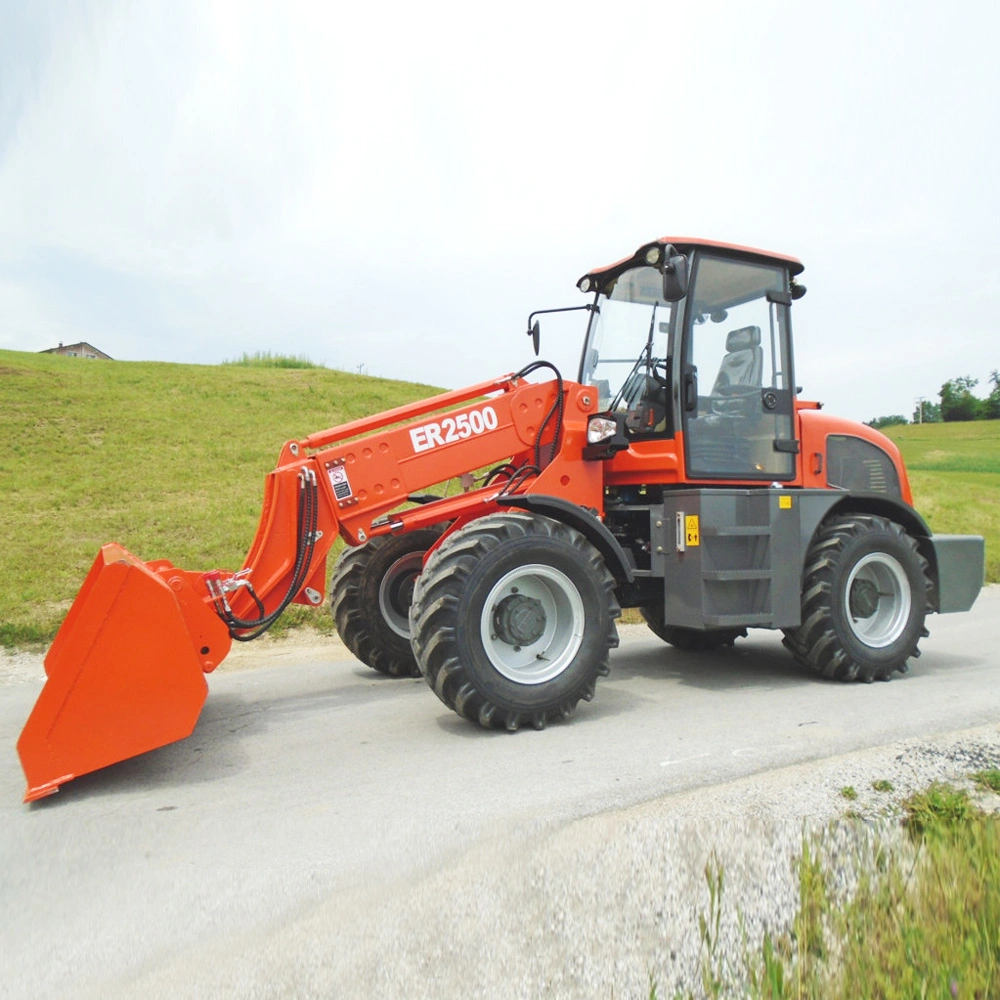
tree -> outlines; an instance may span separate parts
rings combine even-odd
[[[989,395],[982,403],[982,414],[984,419],[1000,419],[1000,371],[995,369],[991,372],[990,381],[993,387]]]
[[[865,423],[874,429],[879,430],[896,425],[904,425],[908,423],[907,418],[900,414],[878,417]]]
[[[939,392],[941,401],[940,408],[942,420],[946,422],[975,420],[980,418],[983,402],[973,395],[971,390],[978,384],[978,380],[967,376],[952,379],[944,383]]]
[[[914,411],[911,422],[915,424],[920,423],[934,423],[942,421],[941,408],[939,404],[935,404],[925,399],[920,401]]]

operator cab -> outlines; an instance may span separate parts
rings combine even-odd
[[[629,440],[683,438],[687,479],[789,480],[795,477],[794,387],[789,309],[791,302],[806,291],[793,280],[803,267],[796,259],[708,241],[663,239],[641,247],[632,257],[583,276],[577,286],[595,294],[581,365],[580,382],[596,387],[601,411],[612,413]]]

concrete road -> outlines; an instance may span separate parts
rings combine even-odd
[[[437,885],[442,898],[462,899],[454,872],[488,872],[493,879],[519,863],[511,845],[553,841],[570,823],[681,792],[908,739],[1000,722],[1000,587],[990,587],[969,614],[929,618],[931,634],[909,675],[867,686],[823,682],[801,673],[774,634],[758,631],[721,653],[686,654],[665,646],[642,626],[626,627],[610,673],[570,723],[514,734],[485,732],[449,713],[420,680],[389,681],[350,659],[323,661],[314,650],[275,646],[268,666],[215,674],[200,722],[190,739],[70,782],[54,797],[26,807],[15,741],[41,686],[37,680],[0,686],[0,997],[433,995],[449,986],[422,987],[412,962],[405,983],[379,976],[379,963],[390,966],[394,940],[447,960],[448,946],[435,936],[433,906],[407,907],[420,886]],[[479,880],[469,918],[473,923],[491,882]],[[514,979],[496,995],[532,995]],[[484,953],[501,947],[501,939],[484,934]],[[535,875],[517,875],[529,892]]]

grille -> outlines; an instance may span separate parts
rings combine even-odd
[[[830,435],[827,439],[827,484],[831,486],[855,492],[873,492],[901,499],[901,491],[897,471],[889,455],[873,444],[860,438],[846,435]]]

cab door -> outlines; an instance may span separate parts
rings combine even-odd
[[[691,288],[687,296],[680,374],[681,420],[684,433],[686,471],[688,479],[783,480],[795,478],[798,446],[794,436],[794,396],[789,309],[791,300],[787,270],[781,266],[700,253],[695,259]]]

